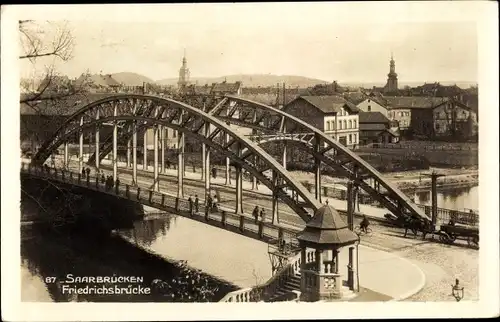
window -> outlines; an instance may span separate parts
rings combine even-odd
[[[439,130],[440,126],[437,122],[435,125],[436,130]]]
[[[349,134],[349,143],[352,143],[352,134]]]
[[[368,112],[371,112],[371,107],[372,106],[368,105]]]
[[[403,112],[399,112],[400,117],[404,116],[403,115]]]
[[[353,142],[351,143],[356,144],[357,143],[356,138],[357,140],[357,135],[355,134],[353,134]]]
[[[342,130],[342,121],[339,121],[339,130]]]
[[[173,130],[172,136],[174,139],[177,135],[177,131],[175,130]]]
[[[335,130],[336,126],[336,122],[334,121],[330,122],[332,123],[332,130]]]
[[[353,120],[353,128],[357,128],[357,121],[355,120]]]
[[[345,119],[343,122],[343,128],[346,129],[347,129],[347,122]]]
[[[352,120],[349,120],[349,129],[352,129]]]
[[[327,121],[326,124],[326,130],[329,131],[330,129],[330,121]]]
[[[405,116],[410,116],[410,112],[405,112]]]

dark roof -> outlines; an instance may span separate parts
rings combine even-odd
[[[389,119],[384,116],[381,112],[365,112],[361,111],[360,113],[359,111],[359,122],[360,124],[365,123],[381,123],[386,124],[384,123],[389,123]]]
[[[387,101],[387,106],[389,109],[400,108],[433,108],[447,101],[449,99],[442,97],[434,97],[412,96],[398,96],[390,97],[388,96],[383,98]]]
[[[360,121],[359,126],[359,130],[362,131],[382,131],[388,128],[386,126],[385,124],[377,123],[361,123]]]
[[[343,94],[344,98],[349,101],[355,105],[357,105],[359,104],[368,98],[369,98],[367,95],[361,92],[347,92]]]
[[[337,95],[330,95],[326,96],[300,96],[296,99],[302,99],[306,101],[320,110],[324,113],[338,113],[341,108],[346,108],[350,110],[355,113],[359,113],[359,109],[352,103],[348,101],[342,97]]]
[[[317,210],[313,218],[306,223],[306,227],[303,231],[299,233],[297,238],[300,242],[304,242],[308,244],[340,247],[346,245],[352,244],[360,239],[356,234],[349,230],[346,223],[344,222],[335,208],[329,205],[326,205]]]
[[[211,93],[220,93],[235,94],[241,87],[241,82],[237,82],[233,83],[221,82],[223,83],[216,83],[212,84],[212,88]]]

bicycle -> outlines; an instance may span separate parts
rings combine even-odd
[[[369,227],[366,228],[366,231],[363,231],[359,225],[355,227],[354,232],[359,236],[364,235],[368,235],[369,237],[372,233],[373,232],[371,228]]]

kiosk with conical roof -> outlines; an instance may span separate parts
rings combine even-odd
[[[339,250],[344,247],[358,243],[359,239],[358,235],[349,230],[347,225],[342,219],[336,209],[328,204],[317,210],[312,219],[306,224],[306,228],[297,236],[301,249],[301,296],[303,301],[336,300],[341,300],[343,297],[343,285],[342,276],[339,272]],[[349,252],[349,271],[352,272],[353,263],[352,247]],[[354,290],[353,274],[349,274],[349,279],[348,283],[351,289]]]

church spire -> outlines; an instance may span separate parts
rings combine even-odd
[[[182,66],[179,71],[179,77],[178,84],[179,88],[183,88],[189,84],[190,72],[188,66],[187,68],[186,50],[184,47],[184,53],[182,61]]]
[[[391,49],[390,69],[390,70],[387,76],[388,76],[387,82],[385,87],[384,90],[385,93],[396,93],[398,90],[398,83],[397,74],[395,70],[395,62],[392,50]]]

